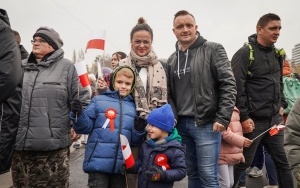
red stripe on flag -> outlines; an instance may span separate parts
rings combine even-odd
[[[86,73],[79,76],[79,78],[80,82],[82,86],[82,87],[86,87],[86,86],[90,85],[89,78],[88,79],[88,74]]]
[[[134,165],[135,161],[133,155],[131,154],[126,160],[125,158],[125,162],[127,169],[132,167]]]
[[[105,40],[101,39],[94,39],[90,40],[87,44],[86,50],[89,49],[97,49],[104,50],[105,42]]]

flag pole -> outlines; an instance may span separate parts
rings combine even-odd
[[[257,136],[253,139],[252,138],[253,142],[255,140],[270,130],[274,127],[277,125],[275,125],[266,130],[262,133]]]

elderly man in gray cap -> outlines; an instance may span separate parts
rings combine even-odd
[[[69,148],[72,143],[72,139],[76,139],[76,136],[72,137],[71,132],[70,120],[69,116],[71,103],[77,96],[77,92],[81,93],[79,97],[81,101],[85,101],[89,99],[89,95],[88,90],[84,90],[78,87],[78,77],[74,65],[70,60],[64,58],[64,52],[62,48],[63,42],[59,35],[54,29],[47,27],[40,27],[33,36],[32,45],[32,51],[27,59],[22,62],[22,66],[24,70],[22,94],[22,101],[21,112],[14,153],[13,157],[12,168],[13,183],[15,187],[69,187]]]

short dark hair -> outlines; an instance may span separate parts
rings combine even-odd
[[[123,51],[120,51],[116,52],[112,55],[116,54],[119,60],[121,60],[127,57],[126,53],[122,52]]]
[[[257,23],[257,26],[256,27],[260,26],[261,27],[265,27],[269,22],[274,20],[279,21],[281,20],[279,16],[273,13],[270,13],[266,14],[261,17],[260,18]]]
[[[191,16],[195,19],[195,18],[192,14],[185,10],[181,10],[177,12],[174,16],[173,23],[177,17],[180,16],[190,15]]]
[[[130,40],[132,40],[134,33],[139,32],[137,31],[142,31],[144,30],[149,32],[151,36],[151,40],[153,40],[153,31],[149,25],[148,25],[143,17],[140,17],[138,20],[138,21],[137,25],[134,26],[130,34]]]

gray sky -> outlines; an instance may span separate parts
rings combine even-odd
[[[263,15],[270,12],[278,14],[281,18],[282,22],[281,36],[275,46],[285,49],[289,58],[291,58],[292,50],[295,44],[300,43],[300,0],[294,0],[196,0],[155,0],[151,1],[139,0],[43,0],[0,0],[0,7],[7,10],[9,16],[12,28],[18,31],[22,38],[22,43],[29,52],[31,51],[31,45],[30,41],[37,28],[41,26],[48,26],[54,28],[61,36],[64,42],[65,57],[71,59],[74,49],[78,51],[85,48],[90,33],[96,30],[102,29],[106,29],[106,40],[105,53],[110,54],[116,51],[124,51],[127,55],[130,50],[130,32],[136,23],[139,17],[144,17],[153,30],[154,34],[153,47],[159,58],[168,58],[175,49],[175,43],[176,39],[172,31],[172,22],[174,14],[178,11],[184,9],[189,11],[195,16],[199,31],[207,40],[220,43],[224,46],[230,60],[233,55],[247,40],[249,35],[255,33],[255,28],[258,18]]]

